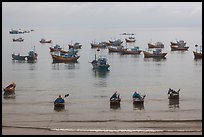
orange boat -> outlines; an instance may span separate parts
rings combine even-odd
[[[65,54],[61,55],[51,54],[53,61],[54,62],[76,62],[77,60],[80,56],[73,54],[75,55],[68,53],[70,54]]]

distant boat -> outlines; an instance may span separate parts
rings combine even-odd
[[[136,41],[135,37],[128,37],[130,38],[125,38],[125,40],[127,43],[131,43]]]
[[[24,39],[20,37],[21,38],[15,38],[17,39],[13,38],[13,42],[23,42],[24,40]]]
[[[59,52],[61,51],[57,52],[51,52],[51,57],[52,55],[53,62],[77,62],[77,60],[80,56],[77,55],[73,53],[64,53],[66,54]]]
[[[133,104],[138,105],[143,105],[144,103],[144,99],[146,96],[147,95],[143,95],[143,96],[136,92],[135,91],[132,97],[133,99]]]
[[[148,44],[148,48],[164,48],[164,44],[161,42],[156,42],[155,44],[149,43]]]
[[[121,98],[120,98],[118,93],[117,92],[117,91],[111,96],[110,101],[110,105],[116,106],[120,106]]]
[[[172,51],[180,50],[184,51],[189,49],[188,48],[190,47],[186,46],[186,42],[182,41],[184,40],[181,40],[177,41],[177,43],[171,42],[170,41],[171,45],[170,46]]]
[[[140,50],[138,46],[135,46],[129,50],[127,49],[128,50],[123,50],[122,49],[121,54],[139,54],[143,51],[141,50]]]
[[[59,47],[61,46],[57,44],[53,47],[49,47],[51,53],[52,52],[60,52],[66,54],[67,54],[71,51],[73,51],[75,54],[79,51],[75,49],[70,49],[67,51],[61,49],[63,48]]]
[[[4,93],[4,98],[14,98],[15,96],[15,89],[16,85],[13,81],[12,83],[8,85],[8,86],[3,89]]]
[[[93,42],[95,43],[92,42],[91,44],[91,48],[107,48],[108,45],[109,47],[109,43],[105,42],[101,42],[97,43]]]
[[[107,62],[107,58],[102,56],[100,56],[97,58],[96,59],[96,55],[95,53],[95,58],[91,63],[90,61],[91,65],[92,63],[93,69],[101,71],[108,71],[110,66]]]
[[[37,60],[37,58],[38,54],[34,51],[32,51],[32,50],[28,52],[27,60],[28,62],[32,62],[36,60]]]
[[[202,59],[202,53],[201,53],[194,51],[193,50],[194,58],[197,59]]]
[[[147,52],[148,51],[143,51],[145,59],[146,58],[166,58],[164,57],[168,54],[166,53],[162,53],[161,49],[157,48],[154,52],[153,50],[153,53]]]
[[[15,60],[26,60],[26,57],[28,56],[21,56],[20,54],[14,55],[16,54],[12,54],[12,59]]]
[[[178,91],[172,90],[174,89],[169,88],[168,93],[168,99],[179,99],[179,94],[180,88]]]
[[[109,40],[109,46],[117,46],[115,47],[120,46],[122,46],[120,45],[124,42],[120,39],[115,39],[117,40]]]
[[[112,47],[108,47],[108,51],[111,52],[122,52],[128,49],[123,47],[125,46],[115,46],[117,47],[110,46]]]
[[[77,49],[81,49],[82,45],[79,43],[78,42],[74,43],[72,46],[72,44],[68,44],[70,50],[72,48]]]
[[[202,58],[201,45],[200,48],[200,52],[197,52],[197,49],[198,45],[195,45],[196,49],[196,51],[193,51],[194,57],[196,59],[202,59]]]
[[[16,30],[12,29],[8,32],[11,34],[23,34],[23,31],[19,30]]]
[[[40,41],[40,43],[51,43],[53,41],[51,40],[46,40],[42,38]]]

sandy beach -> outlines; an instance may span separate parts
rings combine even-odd
[[[202,135],[202,120],[197,120],[199,121],[180,121],[164,122],[166,121],[160,122],[117,122],[117,124],[113,122],[66,122],[64,127],[62,128],[53,128],[57,125],[53,125],[49,127],[34,127],[12,126],[2,126],[2,134],[5,135]]]

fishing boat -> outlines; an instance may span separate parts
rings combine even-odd
[[[81,56],[79,56],[74,53],[63,53],[60,51],[56,52],[52,52],[50,53],[52,57],[54,63],[55,62],[77,62],[77,59]]]
[[[37,60],[37,58],[38,54],[34,51],[33,52],[32,50],[28,52],[28,56],[27,57],[26,55],[27,59],[28,62],[32,62],[36,60]]]
[[[91,48],[107,48],[108,45],[109,47],[109,43],[105,42],[101,42],[97,43],[93,42],[91,44]]]
[[[23,42],[24,40],[24,39],[20,37],[21,38],[15,38],[17,39],[13,38],[13,42]]]
[[[164,48],[164,44],[161,42],[156,42],[155,44],[151,43],[148,43],[148,48]]]
[[[43,37],[40,41],[40,43],[51,43],[53,41],[51,40],[45,40]]]
[[[8,32],[11,34],[23,34],[23,31],[19,30],[21,29],[17,30],[12,29]]]
[[[132,95],[133,100],[133,104],[138,105],[143,105],[144,103],[144,99],[146,96],[147,95],[142,95],[137,92],[134,92],[133,97]]]
[[[117,91],[111,96],[110,101],[110,105],[116,106],[114,105],[119,106],[120,106],[121,99],[119,93],[118,95]]]
[[[201,45],[200,48],[200,52],[197,51],[197,49],[198,45],[195,45],[196,49],[196,51],[193,51],[194,57],[194,59],[202,59],[202,54]]]
[[[12,82],[12,83],[8,85],[8,86],[3,89],[4,93],[4,98],[14,98],[15,96],[15,89],[16,85],[15,82]]]
[[[189,49],[188,48],[190,47],[186,46],[186,42],[182,41],[184,40],[181,40],[177,41],[177,43],[169,42],[172,44],[170,46],[172,51],[180,50],[184,51]]]
[[[120,39],[117,39],[113,40],[109,40],[110,46],[119,46],[124,42]]]
[[[164,57],[168,54],[166,53],[162,53],[161,49],[157,48],[154,52],[153,50],[153,53],[145,51],[143,51],[145,59],[146,58],[166,58]]]
[[[112,47],[108,47],[108,51],[111,52],[121,52],[126,50],[128,49],[123,47],[125,46],[115,46],[117,47],[110,46]]]
[[[107,58],[104,56],[98,56],[100,57],[96,58],[96,53],[95,55],[95,59],[91,62],[90,62],[92,65],[94,70],[104,71],[108,71],[110,66],[107,62]]]
[[[135,37],[127,37],[129,38],[125,38],[126,43],[131,43],[136,41]]]
[[[72,48],[77,49],[81,49],[82,45],[79,43],[78,42],[74,43],[72,46],[72,44],[68,44],[70,50]]]
[[[56,99],[55,99],[54,103],[54,107],[57,108],[64,108],[65,106],[65,101],[61,96],[60,94],[59,97]]]
[[[121,54],[139,54],[143,51],[141,50],[140,50],[138,46],[134,46],[134,47],[129,50],[130,49],[124,50],[123,51],[122,49]]]
[[[168,99],[179,99],[179,94],[180,88],[178,91],[172,90],[174,89],[169,88],[168,93]]]
[[[59,47],[61,46],[57,44],[53,47],[49,47],[51,53],[52,52],[58,52],[62,53],[67,54],[70,52],[74,52],[75,54],[79,51],[73,48],[69,49],[68,51],[64,50],[61,49],[63,48]]]
[[[26,60],[26,57],[28,56],[22,56],[19,54],[15,55],[13,52],[12,57],[12,59],[15,60]]]

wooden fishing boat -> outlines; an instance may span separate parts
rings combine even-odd
[[[167,53],[163,53],[162,54],[161,49],[155,49],[157,50],[152,52],[154,53],[146,52],[148,51],[143,51],[145,59],[146,58],[166,58],[164,57],[168,54]]]
[[[14,55],[16,54],[12,54],[12,59],[15,60],[26,60],[26,57],[28,56],[21,56],[20,54]]]
[[[122,46],[120,45],[124,42],[120,39],[115,39],[117,40],[109,40],[109,46]]]
[[[38,53],[37,55],[37,53],[33,51],[29,51],[28,56],[25,57],[27,57],[27,61],[32,61],[30,62],[37,60]]]
[[[202,53],[200,52],[201,53],[194,51],[193,50],[194,58],[197,59],[202,59]]]
[[[115,47],[111,46],[113,47],[108,47],[109,52],[121,52],[126,50],[128,49],[123,47],[125,46],[117,46]]]
[[[110,105],[116,106],[115,105],[117,106],[120,105],[121,99],[119,96],[119,94],[117,94],[117,91],[111,96],[110,101]]]
[[[52,40],[46,40],[42,38],[40,41],[40,43],[52,43]]]
[[[181,50],[183,51],[188,50],[189,47],[180,47],[177,45],[170,45],[172,51]]]
[[[143,51],[138,48],[140,47],[134,47],[129,50],[127,49],[128,50],[123,50],[122,49],[121,54],[139,54]]]
[[[72,48],[77,49],[81,49],[82,45],[79,43],[78,42],[74,43],[72,46],[72,44],[68,44],[70,50]]]
[[[20,37],[21,38],[15,38],[17,39],[13,38],[13,42],[23,42],[24,40],[24,39]]]
[[[109,47],[109,43],[105,42],[95,43],[96,42],[92,43],[91,44],[91,48],[107,48],[108,45]]]
[[[133,37],[128,37],[130,38],[125,38],[125,40],[127,43],[131,43],[136,41],[137,40]]]
[[[132,97],[133,99],[133,104],[138,105],[143,105],[144,103],[144,97],[145,99],[146,95],[140,95],[139,93],[135,92],[134,93]]]
[[[104,56],[99,56],[97,60],[96,55],[95,53],[95,59],[91,62],[90,62],[92,65],[94,70],[104,71],[108,71],[110,66],[107,62],[107,58]]]
[[[164,48],[164,44],[161,42],[156,42],[155,44],[149,43],[148,44],[148,48]]]
[[[169,88],[168,93],[168,99],[179,99],[179,94],[180,88],[178,91],[172,90],[174,89]]]
[[[53,51],[51,54],[53,61],[54,62],[77,62],[77,60],[80,56],[73,54],[67,53],[69,54],[61,54],[60,52],[57,54],[56,55]]]
[[[180,50],[184,51],[189,49],[188,48],[190,47],[186,46],[186,42],[182,41],[184,40],[181,40],[177,41],[177,43],[171,42],[170,41],[171,45],[170,46],[172,51]]]
[[[200,52],[197,52],[197,49],[198,45],[196,43],[195,48],[196,46],[196,51],[193,51],[194,57],[194,59],[201,59],[202,57],[202,46],[200,46]]]
[[[4,93],[4,98],[11,98],[15,97],[15,90],[16,84],[14,82],[8,85],[8,86],[3,89]]]

